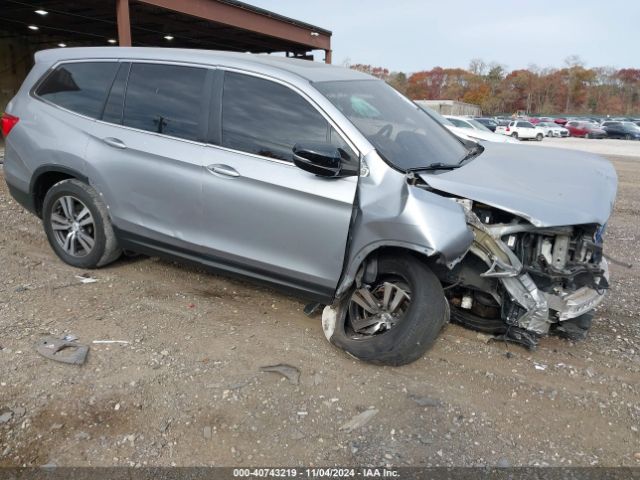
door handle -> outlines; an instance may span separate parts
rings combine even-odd
[[[121,149],[125,149],[126,147],[125,143],[119,139],[111,137],[103,138],[103,142],[110,146]]]
[[[221,176],[233,178],[241,176],[238,172],[233,168],[227,165],[221,164],[214,164],[206,167],[208,171],[214,174]]]

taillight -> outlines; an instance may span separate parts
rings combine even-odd
[[[15,125],[19,122],[19,118],[4,112],[0,120],[1,126],[2,135],[6,138]]]
[[[506,128],[506,132],[509,132],[510,131],[510,127],[508,125]]]

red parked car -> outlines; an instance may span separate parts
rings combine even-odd
[[[551,122],[555,121],[551,118],[549,117],[534,117],[529,119],[529,122],[535,125],[541,122]]]
[[[592,123],[579,121],[569,121],[563,126],[569,130],[570,136],[574,137],[595,138],[606,138],[607,136],[606,131]]]
[[[555,118],[553,121],[558,124],[564,127],[568,120],[565,118]]]

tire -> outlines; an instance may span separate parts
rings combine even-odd
[[[511,137],[516,138],[514,139],[518,139],[518,134],[517,132],[513,132],[511,135]]]
[[[586,135],[585,133],[585,138],[587,139],[591,139],[591,136],[588,132]]]
[[[539,133],[536,135],[536,139],[537,141],[541,141],[543,140],[543,136],[545,136],[541,133]]]
[[[104,266],[118,259],[122,253],[117,243],[107,208],[96,191],[88,185],[76,179],[67,179],[56,184],[46,193],[43,205],[43,225],[50,245],[59,258],[66,263],[77,268],[90,269]]]
[[[396,285],[403,285],[410,293],[410,299],[405,300],[404,310],[390,328],[373,333],[364,334],[355,330],[353,319],[359,312],[366,312],[352,300],[358,290],[354,287],[339,304],[333,307],[326,307],[323,313],[323,328],[325,335],[330,342],[358,359],[375,364],[395,366],[407,364],[419,359],[434,342],[443,326],[449,319],[449,307],[439,280],[427,266],[408,253],[398,255],[381,257],[378,262],[378,273],[370,291],[375,294],[377,285],[385,285],[394,281]],[[389,303],[393,304],[394,293]]]

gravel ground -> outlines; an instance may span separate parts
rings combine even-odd
[[[556,338],[545,338],[534,353],[513,345],[486,342],[486,336],[448,324],[433,349],[418,362],[399,368],[382,368],[359,362],[327,344],[318,318],[306,318],[301,300],[264,288],[153,258],[125,259],[99,271],[83,272],[64,265],[52,254],[38,220],[21,209],[10,197],[2,178],[0,189],[0,466],[57,464],[66,466],[321,465],[467,466],[506,465],[640,466],[640,343],[639,302],[637,297],[640,224],[640,157],[611,157],[620,176],[620,193],[606,243],[607,253],[635,264],[631,269],[612,265],[612,290],[599,310],[588,340],[576,344]],[[72,333],[91,348],[86,364],[80,367],[53,362],[36,354],[33,344],[44,335]],[[262,365],[289,364],[300,370],[299,381],[259,370]],[[129,344],[92,344],[92,340],[125,340]],[[76,275],[92,275],[98,282],[82,284]]]

